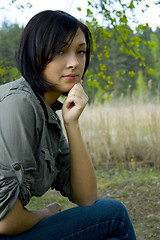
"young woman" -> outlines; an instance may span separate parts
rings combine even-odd
[[[82,139],[78,121],[81,114],[87,103],[88,99],[82,87],[82,79],[89,65],[91,34],[87,27],[75,18],[62,11],[45,11],[36,15],[29,21],[22,35],[17,55],[17,65],[23,77],[0,87],[0,211],[0,239],[32,240],[58,240],[63,239],[81,240],[124,239],[132,240],[136,239],[132,224],[125,208],[121,203],[115,200],[103,199],[97,200],[97,194],[96,179],[93,165]],[[63,196],[67,197],[79,206],[61,212],[61,206],[57,203],[52,203],[41,210],[30,211],[25,208],[32,196],[41,197],[49,188],[59,190]],[[61,124],[56,111],[61,108],[68,139],[68,143],[63,134]],[[56,99],[63,94],[67,95],[63,105]]]

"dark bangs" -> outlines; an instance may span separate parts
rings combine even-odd
[[[22,75],[29,83],[34,90],[40,93],[42,93],[54,87],[46,82],[43,78],[42,73],[48,63],[50,63],[54,57],[65,44],[70,45],[76,33],[79,26],[83,32],[85,36],[87,45],[86,60],[86,64],[84,72],[87,70],[89,62],[90,52],[90,41],[91,37],[89,29],[85,25],[75,18],[67,13],[60,11],[52,11],[50,10],[41,12],[33,17],[29,22],[25,28],[23,32],[21,37],[16,59],[17,61],[17,66]]]

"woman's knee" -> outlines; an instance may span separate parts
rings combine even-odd
[[[107,216],[109,216],[116,220],[117,219],[121,219],[121,220],[125,217],[127,212],[126,208],[120,201],[112,199],[100,199],[96,201],[95,204],[99,210],[100,211]]]

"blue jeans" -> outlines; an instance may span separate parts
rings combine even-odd
[[[130,220],[126,209],[123,204],[116,200],[106,199],[101,199],[96,201],[93,205],[85,207],[75,207],[61,212],[47,218],[43,220],[36,225],[28,231],[22,234],[14,236],[0,236],[0,240],[104,240],[108,239],[117,240],[136,240],[136,238],[132,224]]]

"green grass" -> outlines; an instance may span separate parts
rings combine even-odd
[[[127,209],[134,226],[137,237],[137,240],[160,240],[160,174],[158,170],[146,169],[139,169],[135,171],[119,170],[115,169],[113,170],[98,170],[96,171],[98,186],[98,192],[99,198],[111,198],[119,200],[125,205]],[[74,204],[70,203],[67,199],[61,196],[58,192],[54,191],[48,191],[45,195],[40,198],[33,198],[27,207],[31,210],[40,209],[53,202],[58,202],[62,204],[63,210],[74,206]]]
[[[33,196],[30,202],[27,206],[28,209],[31,210],[39,210],[52,203],[57,202],[61,204],[62,206],[62,210],[65,210],[74,206],[76,206],[76,205],[72,203],[67,199],[69,198],[64,197],[63,198],[59,192],[54,190],[54,191],[49,190],[48,192],[41,197],[40,198],[34,197]]]
[[[145,239],[152,240],[160,240],[160,175],[159,171],[149,169],[147,170],[138,170],[134,172],[113,170],[108,172],[106,171],[97,171],[98,188],[100,197],[109,198],[113,198],[121,201],[126,207],[128,211],[136,232],[137,240],[141,240]]]

